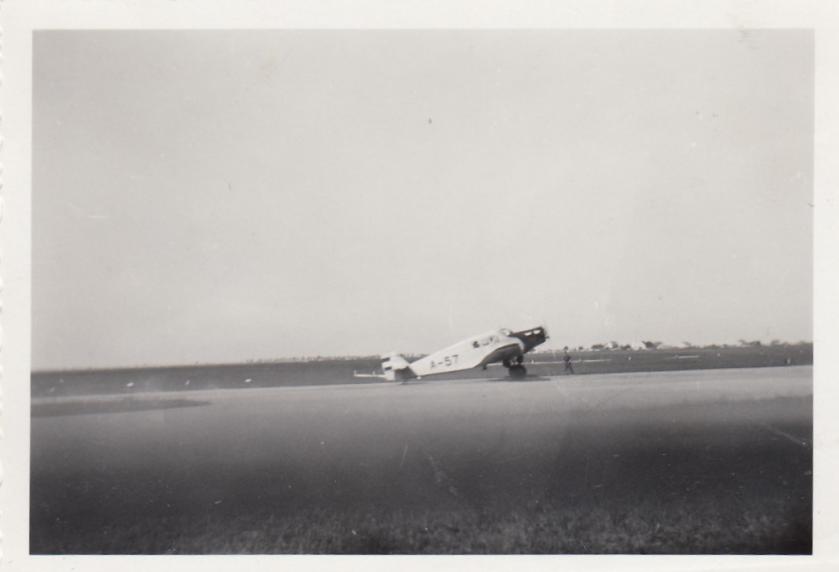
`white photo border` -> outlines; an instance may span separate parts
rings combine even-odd
[[[700,1],[672,0],[615,2],[608,0],[542,2],[461,0],[423,2],[355,1],[291,1],[245,0],[238,2],[211,0],[45,0],[26,2],[0,1],[1,51],[0,64],[0,163],[0,277],[2,281],[0,376],[2,411],[0,418],[0,522],[2,565],[9,570],[139,570],[159,565],[168,570],[237,570],[242,567],[281,566],[293,569],[340,569],[389,570],[394,568],[449,570],[556,569],[611,570],[615,568],[642,570],[812,570],[839,566],[839,496],[833,484],[839,475],[839,434],[837,426],[839,368],[831,344],[839,341],[839,280],[837,244],[839,237],[839,173],[837,168],[839,123],[839,5],[829,0]],[[812,29],[815,34],[814,307],[814,521],[813,556],[220,556],[31,556],[28,549],[31,307],[30,302],[31,232],[32,31],[50,29],[326,29],[748,29],[757,28]]]

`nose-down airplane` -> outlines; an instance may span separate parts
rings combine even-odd
[[[404,380],[448,373],[480,367],[484,369],[490,364],[500,363],[508,369],[510,377],[517,379],[523,378],[527,372],[523,364],[524,354],[546,341],[548,337],[546,329],[542,326],[515,332],[504,328],[468,338],[413,362],[408,362],[403,356],[393,353],[382,356],[383,377],[388,380]]]

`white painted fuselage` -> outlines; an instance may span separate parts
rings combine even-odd
[[[502,363],[507,367],[517,367],[523,370],[520,365],[524,354],[543,342],[547,339],[547,333],[543,327],[538,327],[515,332],[505,328],[490,331],[465,339],[410,363],[398,354],[386,354],[382,359],[383,377],[390,380],[402,380],[444,374],[486,366],[493,363]]]

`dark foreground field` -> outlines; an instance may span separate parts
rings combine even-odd
[[[519,382],[481,380],[210,391],[34,400],[32,426],[31,553],[809,553],[811,549],[812,467],[812,369],[806,366],[774,368],[540,378]]]

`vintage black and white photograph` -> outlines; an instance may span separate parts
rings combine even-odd
[[[803,29],[732,28],[728,29],[529,29],[36,30],[32,37],[31,398],[28,535],[32,555],[166,554],[812,554],[813,545],[814,32]]]

